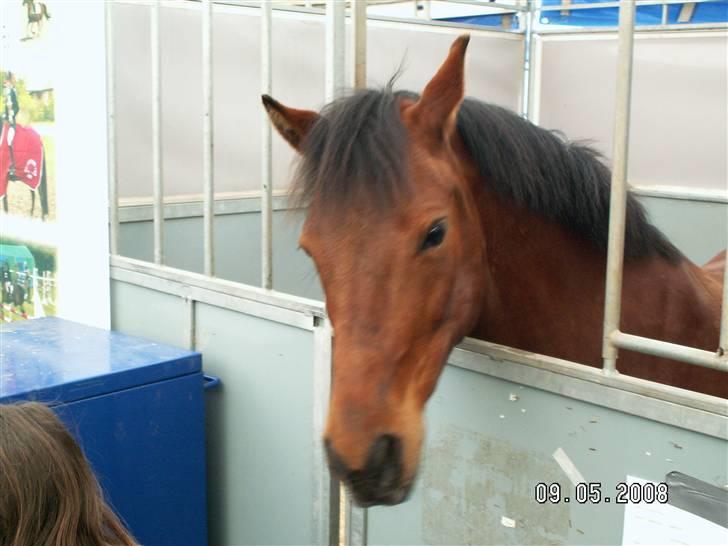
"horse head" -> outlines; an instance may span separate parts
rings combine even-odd
[[[460,160],[462,149],[455,122],[464,94],[464,56],[470,38],[466,35],[455,40],[443,65],[419,95],[386,89],[361,91],[333,102],[319,113],[287,107],[265,95],[262,100],[276,129],[302,155],[293,192],[308,208],[299,244],[314,261],[326,295],[326,308],[334,330],[332,391],[324,441],[332,472],[347,484],[359,505],[397,504],[406,498],[416,475],[423,436],[423,411],[453,346],[472,329],[480,310],[485,245],[466,165]]]

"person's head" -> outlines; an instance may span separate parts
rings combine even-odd
[[[0,546],[135,546],[136,543],[104,500],[98,483],[81,449],[65,427],[50,409],[39,403],[0,404],[0,510]]]

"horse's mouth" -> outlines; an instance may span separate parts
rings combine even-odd
[[[381,505],[391,506],[399,504],[406,501],[409,497],[412,490],[412,482],[401,485],[391,490],[384,492],[367,489],[362,487],[354,488],[347,482],[347,489],[351,494],[356,505],[362,508],[366,508]]]

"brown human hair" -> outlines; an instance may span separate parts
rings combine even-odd
[[[104,499],[100,486],[81,448],[51,409],[39,403],[0,404],[0,513],[0,546],[136,546],[137,544]]]

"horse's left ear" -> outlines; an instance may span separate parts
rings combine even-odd
[[[313,111],[297,109],[285,106],[268,95],[262,95],[262,102],[274,126],[284,139],[295,149],[300,152],[302,149],[303,143],[310,129],[319,118],[319,114]]]
[[[418,102],[411,107],[410,115],[415,122],[421,125],[423,129],[436,132],[440,136],[446,137],[455,130],[458,110],[464,96],[464,68],[465,54],[470,38],[469,34],[465,34],[458,37],[451,46],[448,56],[438,71],[425,88]]]

